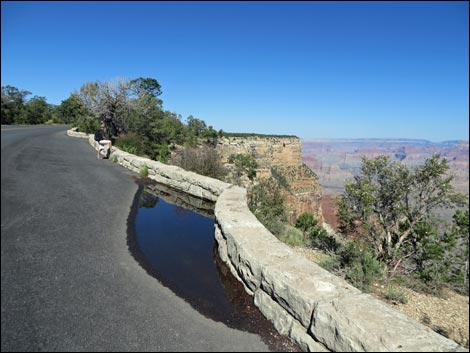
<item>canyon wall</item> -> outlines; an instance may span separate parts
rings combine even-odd
[[[224,164],[229,164],[230,156],[238,154],[246,154],[253,155],[258,165],[257,171],[257,179],[271,177],[273,169],[286,178],[289,185],[289,190],[285,192],[286,201],[285,203],[288,213],[289,221],[292,225],[299,215],[306,212],[313,214],[321,226],[323,219],[321,205],[322,191],[318,177],[311,169],[302,162],[302,151],[300,138],[294,137],[272,136],[262,136],[223,137],[219,139],[217,148]]]

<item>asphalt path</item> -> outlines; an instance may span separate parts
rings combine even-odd
[[[39,126],[25,127],[1,126],[1,351],[268,351],[260,336],[232,329],[204,317],[145,272],[130,254],[127,244],[127,222],[138,187],[133,179],[137,175],[108,160],[98,160],[95,152],[86,140],[65,136],[66,126]]]

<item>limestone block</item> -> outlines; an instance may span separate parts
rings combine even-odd
[[[226,240],[228,257],[244,282],[252,291],[256,290],[260,285],[261,273],[264,266],[271,263],[293,255],[293,251],[284,245],[268,231],[257,220],[255,216],[251,213],[246,205],[246,190],[238,187],[231,187],[224,192],[219,198],[215,208],[215,214],[221,230]]]
[[[223,262],[227,265],[232,274],[239,282],[243,284],[245,290],[251,297],[254,293],[250,288],[246,286],[245,282],[241,279],[237,271],[228,257],[226,240],[224,237],[217,224],[215,224],[215,239],[218,244],[218,252],[219,256]]]
[[[321,301],[328,301],[340,297],[360,293],[360,291],[342,279],[333,275],[319,266],[302,257],[296,256],[291,256],[277,262],[266,264],[262,271],[261,284],[261,288],[274,298],[280,305],[307,328],[309,327],[313,308]]]
[[[301,347],[303,351],[318,352],[327,352],[327,349],[317,342],[308,334],[306,329],[300,324],[269,296],[264,291],[259,289],[254,293],[254,302],[266,318],[272,322],[278,332],[287,336]]]
[[[347,352],[358,351],[368,351],[383,352],[387,351],[402,352],[456,351],[461,348],[457,343],[442,336],[384,303],[367,294],[357,294],[347,297],[343,297],[327,302],[320,302],[316,307],[313,314],[312,323],[309,332],[318,340],[331,350]]]

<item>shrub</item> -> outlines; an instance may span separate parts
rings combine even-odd
[[[258,166],[254,156],[250,154],[237,154],[229,156],[229,163],[233,163],[235,166],[235,177],[239,180],[242,175],[246,174],[249,179],[252,180],[256,177],[256,169]]]
[[[286,210],[284,204],[284,198],[281,187],[276,180],[272,178],[263,179],[256,185],[250,188],[248,192],[248,205],[250,209],[260,222],[271,232],[276,235],[280,235],[284,229],[284,225],[287,221]]]
[[[290,192],[291,190],[291,188],[288,182],[286,177],[276,168],[271,168],[271,176],[278,181],[279,185],[286,190]]]
[[[144,145],[141,137],[136,134],[131,132],[124,135],[118,136],[120,137],[115,140],[115,145],[120,148],[124,151],[133,154],[137,155],[141,155],[143,153],[144,149]]]
[[[308,232],[314,227],[318,224],[317,220],[315,220],[313,215],[309,213],[303,213],[297,218],[295,223],[295,227],[301,230],[304,234]]]
[[[328,271],[333,272],[338,272],[341,267],[341,257],[334,253],[328,253],[328,256],[322,260],[319,264],[320,266]]]
[[[183,150],[181,154],[172,158],[172,164],[178,165],[184,169],[203,175],[222,180],[228,172],[223,166],[220,158],[215,148],[205,145],[204,146],[195,148],[187,147]]]
[[[159,161],[163,163],[168,163],[171,154],[169,146],[165,144],[160,144],[154,143],[151,148],[148,152],[151,158],[151,159]]]
[[[284,226],[284,230],[283,230],[282,234],[280,234],[278,238],[283,242],[290,245],[297,246],[304,246],[305,244],[305,240],[302,231],[296,228],[289,226]]]
[[[325,229],[316,226],[310,231],[309,236],[312,246],[322,250],[335,252],[339,249],[339,245],[334,237],[328,235]]]
[[[141,177],[148,177],[149,173],[149,171],[147,165],[145,165],[141,168],[140,173]]]
[[[387,300],[389,300],[395,304],[400,303],[405,304],[409,301],[405,293],[401,289],[390,284],[388,284],[384,296]]]
[[[341,264],[345,271],[345,278],[358,288],[364,291],[369,291],[371,284],[382,280],[385,273],[385,265],[378,260],[372,250],[364,243],[357,241],[352,241],[345,246],[340,252]]]
[[[98,120],[94,117],[81,117],[76,120],[76,124],[75,124],[77,127],[79,132],[83,132],[87,134],[91,134],[95,132],[96,132],[96,130],[100,129],[100,124]]]

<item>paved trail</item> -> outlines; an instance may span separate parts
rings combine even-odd
[[[107,160],[96,160],[96,153],[85,140],[66,136],[64,126],[11,127],[1,126],[1,351],[268,351],[260,336],[234,330],[204,317],[145,272],[129,253],[127,245],[127,221],[137,188],[131,172]]]

